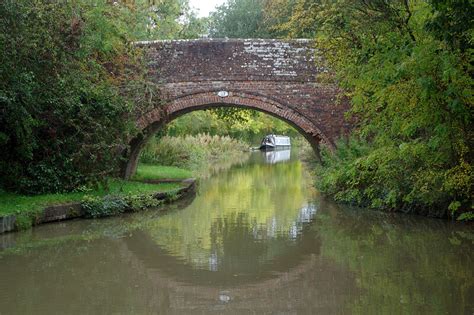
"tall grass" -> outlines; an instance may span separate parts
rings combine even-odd
[[[206,134],[200,134],[192,136],[181,136],[175,137],[165,136],[159,139],[154,138],[148,142],[141,155],[140,162],[150,164],[155,164],[178,167],[194,171],[202,170],[206,165],[227,160],[232,159],[248,150],[249,145],[241,140],[237,140],[227,136],[213,136]]]

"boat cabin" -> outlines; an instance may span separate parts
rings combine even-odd
[[[261,150],[278,149],[290,148],[291,146],[290,138],[288,136],[272,135],[268,135],[263,138],[260,147]]]

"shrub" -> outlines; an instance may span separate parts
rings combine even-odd
[[[163,201],[158,200],[151,194],[146,194],[144,195],[129,195],[124,197],[124,199],[130,209],[134,211],[143,210],[145,209],[159,206],[162,202]]]
[[[133,130],[129,122],[132,109],[137,111],[146,106],[146,101],[140,101],[146,93],[140,90],[142,63],[139,50],[129,43],[134,40],[128,28],[133,15],[132,11],[120,4],[112,5],[106,2],[76,1],[0,0],[0,186],[7,190],[30,194],[71,191],[84,184],[95,183],[116,170],[121,156],[117,153]],[[131,91],[139,95],[136,99]]]
[[[410,212],[438,217],[452,216],[457,217],[469,208],[470,200],[469,188],[446,190],[446,179],[451,170],[435,163],[432,159],[435,155],[431,148],[422,142],[416,142],[406,143],[396,146],[390,144],[374,149],[367,141],[351,138],[348,142],[341,141],[335,154],[323,150],[323,165],[317,166],[317,187],[323,192],[333,196],[337,201],[362,206],[392,211]],[[470,219],[470,214],[461,215],[461,219]]]
[[[125,201],[124,197],[112,195],[109,195],[102,198],[100,197],[92,197],[88,196],[84,197],[82,203],[82,207],[87,218],[97,218],[111,216],[120,214],[126,211],[129,207],[128,203]]]

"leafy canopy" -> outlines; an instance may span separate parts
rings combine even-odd
[[[336,72],[335,82],[344,88],[352,102],[350,117],[357,124],[350,141],[341,142],[335,155],[325,154],[325,165],[318,168],[318,184],[322,190],[335,196],[337,200],[370,207],[421,213],[438,216],[463,214],[463,219],[472,216],[473,174],[472,166],[474,141],[473,124],[473,74],[472,70],[473,18],[474,5],[472,1],[418,0],[412,1],[344,0],[283,1],[290,10],[269,10],[267,19],[280,22],[274,27],[288,37],[309,34],[302,25],[311,25],[318,45],[324,52],[329,66]]]
[[[64,2],[32,0],[4,0],[0,5],[0,188],[31,194],[76,190],[81,186],[101,181],[107,176],[115,174],[120,162],[120,154],[134,130],[132,120],[139,112],[146,111],[150,102],[157,103],[157,88],[147,80],[141,53],[131,42],[138,40],[153,38],[170,38],[176,36],[194,36],[189,24],[197,22],[195,16],[190,13],[186,2],[179,0],[149,1],[100,1],[76,0]]]

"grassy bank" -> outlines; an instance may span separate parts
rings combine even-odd
[[[109,182],[108,188],[102,186],[97,189],[77,192],[58,194],[50,194],[29,196],[3,192],[0,192],[0,216],[3,215],[15,214],[27,212],[35,212],[48,206],[72,202],[78,202],[82,201],[87,197],[97,198],[109,195],[133,195],[146,194],[161,191],[171,191],[178,188],[178,184],[171,183],[155,184],[151,184],[114,179]]]
[[[87,199],[104,197],[109,195],[120,196],[124,196],[145,195],[151,193],[172,191],[180,187],[178,183],[148,183],[138,182],[141,180],[160,180],[164,179],[173,180],[180,180],[192,177],[192,173],[187,170],[175,167],[140,164],[133,182],[120,179],[110,179],[106,185],[101,185],[94,189],[84,189],[79,191],[68,193],[33,195],[22,195],[0,191],[0,216],[25,212],[35,212],[48,206],[73,202],[81,202]]]
[[[241,155],[243,151],[248,151],[249,145],[242,141],[231,138],[227,136],[212,136],[205,134],[200,134],[193,136],[181,136],[175,137],[165,136],[159,139],[153,138],[144,149],[140,158],[140,162],[146,164],[171,166],[189,170],[194,174],[199,173],[211,165],[233,159]],[[138,170],[137,175],[139,178],[147,175],[150,166]]]
[[[191,171],[177,167],[147,164],[140,163],[138,167],[137,171],[133,179],[136,180],[180,180],[190,178],[193,176]]]

